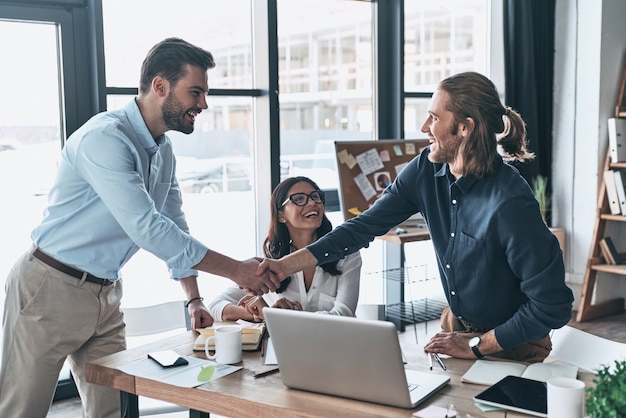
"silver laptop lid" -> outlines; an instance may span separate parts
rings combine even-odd
[[[423,381],[417,382],[419,399],[411,400],[396,328],[391,322],[367,320],[283,309],[264,308],[264,314],[270,337],[278,362],[282,381],[288,387],[406,408],[411,408],[450,381],[448,376],[411,371],[412,376],[417,374]]]

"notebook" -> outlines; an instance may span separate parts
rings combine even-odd
[[[255,323],[243,320],[238,320],[236,321],[225,321],[215,322],[212,326],[196,330],[199,334],[194,343],[194,351],[205,351],[205,340],[210,336],[214,335],[214,330],[219,327],[227,325],[239,325],[242,329],[242,351],[256,351],[260,349],[261,342],[265,331],[265,323]],[[216,345],[212,341],[209,345],[209,350],[214,350]]]
[[[264,307],[265,320],[279,366],[281,378],[286,387],[405,408],[413,408],[450,382],[449,376],[433,372],[405,370],[396,328],[391,322],[367,320],[308,312]]]

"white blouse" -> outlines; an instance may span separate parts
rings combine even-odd
[[[272,306],[277,300],[284,297],[292,301],[299,301],[305,311],[345,316],[354,316],[359,297],[360,273],[362,262],[360,253],[356,252],[347,256],[338,262],[338,267],[343,273],[338,276],[333,276],[329,273],[325,273],[321,267],[316,266],[313,281],[308,293],[305,288],[303,273],[299,272],[293,275],[291,280],[285,291],[279,294],[271,292],[263,296],[268,306]],[[231,303],[236,304],[247,293],[237,286],[232,286],[211,301],[207,306],[212,317],[217,321],[221,320],[224,307]]]
[[[298,301],[302,306],[303,310],[313,312],[345,316],[354,316],[359,296],[360,274],[362,262],[360,253],[356,252],[339,261],[337,267],[343,273],[337,277],[325,272],[320,266],[316,266],[312,284],[307,294],[305,286],[303,272],[298,272],[291,276],[292,278],[286,289],[281,293],[270,292],[264,295],[263,297],[268,306],[272,306],[278,299],[283,298],[293,301]]]

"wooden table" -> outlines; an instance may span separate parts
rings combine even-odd
[[[471,414],[472,418],[505,417],[505,411],[483,412],[474,405],[472,397],[484,390],[485,386],[462,383],[461,376],[474,362],[469,360],[444,359],[448,372],[438,369],[432,373],[448,373],[451,378],[450,384],[443,388],[415,409],[404,409],[285,388],[281,380],[279,372],[255,379],[254,373],[269,368],[263,365],[260,352],[243,352],[243,369],[232,374],[191,389],[178,387],[123,373],[118,367],[146,357],[147,352],[164,349],[173,349],[180,354],[205,358],[204,352],[193,352],[192,347],[197,334],[190,332],[111,355],[87,364],[86,375],[89,382],[107,386],[136,395],[146,396],[184,406],[193,410],[233,417],[265,418],[274,417],[398,417],[409,418],[413,412],[431,404],[446,407],[453,403],[459,412],[459,417],[465,418],[465,414]],[[407,342],[401,335],[403,350],[408,362],[407,368],[428,371],[428,363],[422,350],[414,343]],[[591,385],[593,374],[580,370],[578,378]],[[509,411],[506,418],[530,417]]]
[[[401,230],[397,233],[395,228],[391,230],[386,234],[376,238],[384,241],[401,245],[406,243],[422,241],[430,239],[430,235],[428,229],[425,225],[418,227],[412,226],[400,225]]]

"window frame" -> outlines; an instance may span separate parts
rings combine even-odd
[[[92,74],[80,70],[90,66],[90,59],[86,51],[88,42],[93,36],[79,36],[79,28],[81,28],[80,17],[86,16],[86,10],[59,6],[84,6],[83,2],[78,0],[68,1],[44,1],[45,5],[39,4],[35,7],[24,4],[8,4],[4,1],[0,2],[0,20],[9,21],[52,24],[56,26],[57,41],[59,46],[59,56],[58,63],[62,89],[60,93],[60,117],[59,126],[61,127],[59,148],[63,146],[68,136],[87,120],[93,113],[92,89],[90,89]],[[69,378],[59,380],[54,396],[54,400],[58,400],[78,396],[78,392],[71,373]],[[23,3],[32,3],[27,0]]]

